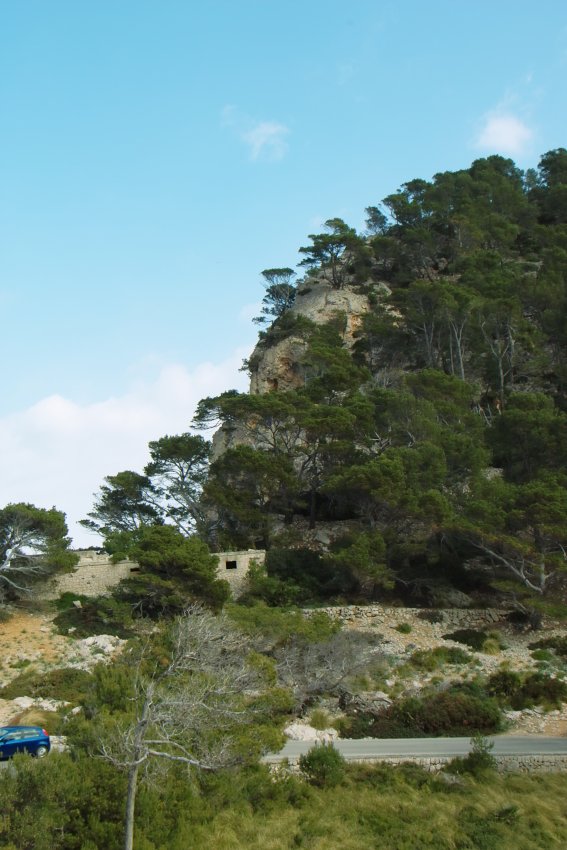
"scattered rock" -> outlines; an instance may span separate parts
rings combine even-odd
[[[321,730],[317,730],[308,724],[297,721],[288,725],[284,730],[285,734],[292,740],[300,741],[329,742],[338,738],[338,731],[332,728]]]

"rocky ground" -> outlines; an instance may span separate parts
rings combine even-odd
[[[472,678],[479,675],[488,675],[503,666],[513,670],[537,669],[541,663],[534,658],[528,644],[542,637],[565,633],[565,628],[556,623],[546,623],[543,632],[519,634],[505,622],[501,612],[453,609],[445,612],[443,623],[431,623],[419,618],[419,610],[376,606],[346,606],[339,609],[328,609],[330,614],[340,618],[346,628],[359,629],[375,634],[383,647],[389,666],[387,676],[378,689],[366,691],[365,697],[386,701],[401,693],[417,692],[434,678]],[[90,669],[101,660],[113,658],[124,644],[118,637],[107,635],[96,636],[80,640],[58,634],[52,622],[54,614],[46,610],[14,610],[11,617],[0,625],[0,687],[5,685],[24,671],[42,672],[55,667],[74,667]],[[466,647],[443,638],[444,634],[464,627],[498,633],[502,647],[493,653],[471,652],[471,661],[464,665],[446,665],[442,671],[423,672],[412,668],[409,660],[415,651],[453,645],[469,651]],[[509,712],[510,734],[567,736],[567,704],[560,709],[546,713],[542,708],[529,709],[519,712]],[[23,692],[16,700],[0,700],[0,724],[6,724],[30,708],[52,711],[62,707],[50,701],[33,700]],[[320,738],[321,733],[303,723],[290,730],[290,736]],[[546,670],[553,674],[567,672],[559,664]]]
[[[567,673],[567,667],[560,662],[555,665],[543,665],[535,659],[528,645],[542,638],[565,633],[565,626],[558,623],[546,622],[542,631],[519,633],[506,622],[505,613],[495,610],[471,610],[453,609],[443,612],[444,620],[440,623],[431,623],[420,618],[421,609],[389,608],[378,606],[346,606],[341,609],[324,609],[332,616],[338,617],[346,628],[357,629],[373,633],[380,639],[391,668],[379,691],[366,691],[365,698],[387,704],[393,695],[417,693],[426,685],[440,676],[453,679],[468,679],[491,674],[500,668],[520,671],[544,669],[553,675]],[[567,736],[567,703],[561,709],[547,712],[542,707],[507,712],[509,727],[506,734],[517,735]],[[445,665],[442,671],[423,672],[411,669],[410,658],[417,650],[433,649],[439,646],[456,646],[470,653],[471,661],[465,665]],[[443,635],[461,628],[473,628],[497,635],[502,646],[492,654],[472,651],[457,642],[444,639]],[[335,730],[315,730],[307,722],[292,725],[288,732],[289,737],[299,740],[331,740]],[[328,709],[334,714],[330,703]]]
[[[125,642],[113,635],[98,635],[80,640],[58,634],[53,623],[54,613],[14,609],[7,621],[0,623],[0,688],[25,671],[40,673],[53,668],[71,667],[88,670],[102,660],[113,658],[121,649]],[[24,693],[14,700],[0,699],[0,725],[8,724],[31,708],[51,712],[64,707],[62,703],[52,700],[32,699]]]

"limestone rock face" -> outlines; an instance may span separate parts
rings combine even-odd
[[[346,326],[344,332],[344,340],[347,345],[351,346],[354,340],[352,335],[360,326],[363,317],[369,310],[369,304],[368,295],[357,291],[347,285],[340,289],[334,288],[326,281],[319,278],[314,280],[308,279],[298,286],[296,300],[290,311],[293,314],[299,314],[319,324],[324,324],[332,319],[338,314],[344,314],[346,318]],[[387,289],[383,283],[379,286]]]
[[[256,346],[251,359],[257,361],[258,365],[251,373],[250,394],[260,394],[274,390],[287,390],[296,389],[303,385],[300,363],[308,345],[304,340],[295,336],[291,336],[282,340],[274,346],[267,348],[260,345]]]
[[[346,345],[351,348],[355,340],[354,334],[360,327],[364,316],[370,309],[369,296],[346,284],[341,290],[335,288],[323,278],[308,278],[298,286],[295,303],[289,310],[290,316],[302,316],[318,324],[324,324],[342,314],[345,319],[343,338]],[[291,335],[272,346],[268,347],[260,343],[253,352],[251,362],[256,364],[251,375],[250,394],[269,392],[276,389],[281,390],[295,389],[303,385],[301,361],[308,345],[300,336]],[[389,288],[384,284],[378,284],[374,289],[388,294]]]

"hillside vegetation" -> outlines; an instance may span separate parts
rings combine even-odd
[[[510,160],[491,156],[462,171],[410,182],[367,211],[367,232],[360,234],[336,217],[300,249],[302,280],[288,267],[265,269],[259,343],[246,364],[255,392],[230,391],[199,403],[194,428],[216,430],[213,444],[193,430],[152,440],[145,469],[107,476],[84,525],[102,535],[107,552],[138,562],[130,578],[102,597],[60,596],[55,624],[69,641],[104,632],[124,637],[118,655],[80,669],[39,666],[36,657],[11,659],[11,681],[0,690],[0,699],[34,696],[18,721],[35,718],[66,737],[67,750],[36,764],[21,756],[0,777],[2,846],[16,850],[228,848],[484,848],[548,848],[565,846],[564,776],[499,776],[484,735],[505,731],[519,712],[563,722],[567,697],[565,636],[557,624],[541,639],[514,647],[513,623],[538,628],[543,614],[563,617],[567,536],[567,289],[567,150],[544,154],[537,171],[522,172]],[[348,767],[331,747],[320,748],[300,762],[301,774],[273,773],[259,761],[263,752],[279,750],[291,720],[334,735],[397,737],[477,734],[475,751],[433,776],[414,765]],[[32,559],[22,538],[9,559],[9,582],[44,565],[72,567],[63,515],[20,504],[4,511],[4,540],[27,517],[38,553]],[[266,565],[252,567],[245,596],[233,601],[210,550],[266,547]],[[455,602],[511,611],[480,611],[491,629],[450,626],[447,610]],[[325,606],[354,601],[364,625],[342,629],[335,609],[300,611],[299,606]],[[371,600],[396,604],[401,617],[372,626],[366,615]],[[59,698],[38,713],[40,697]],[[418,610],[410,617],[402,605],[410,601]]]
[[[230,391],[200,402],[194,424],[199,428],[221,428],[222,440],[211,461],[209,443],[192,433],[165,437],[150,444],[150,460],[143,473],[127,471],[108,477],[86,524],[103,534],[111,551],[136,557],[156,547],[147,538],[155,524],[171,523],[183,538],[195,533],[214,549],[267,547],[267,573],[255,575],[250,592],[272,603],[401,597],[427,601],[431,586],[441,581],[490,598],[498,593],[522,610],[549,605],[560,615],[567,536],[567,289],[567,150],[545,153],[537,169],[524,172],[499,155],[476,161],[467,170],[439,173],[430,181],[415,179],[367,210],[367,231],[361,234],[336,217],[299,249],[306,275],[296,287],[292,268],[264,269],[265,293],[258,346],[246,365],[253,378],[269,352],[287,340],[296,342],[296,361],[285,364],[294,385],[252,394]],[[316,289],[362,295],[367,306],[353,333],[344,334],[350,317],[339,311],[323,324],[302,314],[302,297]],[[306,522],[313,531],[319,523],[333,523],[330,541],[317,546],[305,532]]]

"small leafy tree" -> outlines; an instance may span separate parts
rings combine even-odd
[[[331,743],[323,743],[314,747],[307,753],[300,756],[299,763],[300,769],[309,779],[312,784],[321,787],[334,787],[340,783],[344,776],[346,763],[344,758]]]

